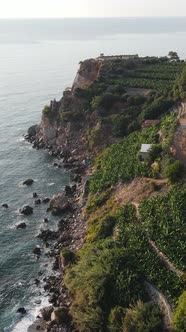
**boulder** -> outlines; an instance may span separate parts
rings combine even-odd
[[[62,193],[58,193],[56,194],[51,198],[49,207],[52,214],[57,215],[61,214],[61,213],[65,212],[70,209],[70,204],[64,192]]]
[[[62,230],[63,232],[66,226],[66,220],[62,219],[58,222],[58,228],[61,233]]]
[[[25,206],[24,206],[20,209],[20,213],[25,215],[29,215],[33,213],[33,208],[31,206],[27,205]]]
[[[35,317],[37,318],[32,325],[29,326],[28,329],[26,329],[27,332],[31,332],[40,331],[45,332],[43,331],[48,331],[46,324],[46,321],[45,321],[39,317]]]
[[[41,199],[38,199],[34,200],[34,203],[37,205],[41,204]]]
[[[50,221],[46,218],[44,218],[43,222],[46,223],[48,223]]]
[[[68,185],[66,185],[65,188],[65,192],[66,196],[70,196],[71,197],[73,193],[72,188]]]
[[[36,136],[39,131],[39,127],[36,123],[36,125],[34,125],[30,127],[29,126],[28,133],[29,138],[34,137]]]
[[[26,228],[26,223],[23,222],[19,224],[15,227],[18,229],[22,229]]]
[[[7,205],[9,204],[3,203],[2,206],[3,207],[7,209],[8,209],[9,206]]]
[[[67,307],[63,306],[61,307],[55,308],[51,315],[51,321],[55,321],[57,324],[68,323],[71,319],[69,312],[69,309]]]
[[[33,184],[34,180],[32,179],[28,179],[24,181],[23,180],[23,185],[25,185],[29,186]]]
[[[33,249],[33,253],[36,255],[40,256],[41,254],[41,247],[38,245]]]
[[[45,204],[50,202],[50,198],[43,198],[42,202],[45,203]]]
[[[44,320],[46,321],[50,321],[52,312],[53,311],[53,307],[51,306],[47,307],[41,309],[41,314]]]
[[[81,183],[81,176],[79,175],[75,175],[71,174],[70,177],[73,182]]]
[[[55,257],[54,264],[53,262],[52,270],[55,271],[59,269],[60,268],[59,261],[59,257]]]
[[[20,307],[17,311],[17,313],[23,314],[23,315],[27,313],[26,309],[24,307]]]
[[[44,241],[48,241],[49,239],[51,240],[55,240],[57,238],[58,234],[58,233],[49,229],[45,230],[41,230],[39,236],[38,234],[38,238],[42,239]]]
[[[60,237],[58,239],[58,243],[62,243],[68,241],[69,241],[73,238],[72,237],[69,231],[64,231],[62,235],[60,235]]]
[[[33,198],[37,198],[38,196],[39,195],[35,192],[34,194],[33,192]]]

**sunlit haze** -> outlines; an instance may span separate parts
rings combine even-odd
[[[186,0],[96,0],[92,1],[88,0],[28,0],[0,0],[0,18],[44,18],[67,17],[101,17],[144,16],[184,16],[186,13]]]

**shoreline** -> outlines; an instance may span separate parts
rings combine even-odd
[[[72,148],[68,147],[68,158],[64,158],[62,151],[44,146],[41,147],[36,141],[31,139],[26,135],[25,138],[29,143],[33,144],[33,148],[48,150],[48,154],[58,158],[59,162],[55,162],[54,166],[59,168],[63,167],[70,172],[72,184],[71,186],[66,186],[64,191],[65,195],[70,203],[71,208],[63,213],[59,214],[60,219],[57,226],[57,231],[50,234],[50,230],[46,233],[41,231],[41,232],[38,236],[44,244],[48,246],[51,242],[51,236],[53,239],[53,249],[50,250],[50,255],[53,259],[53,266],[52,270],[59,272],[56,276],[51,274],[48,278],[45,278],[44,291],[48,293],[49,302],[49,306],[41,308],[35,321],[27,328],[27,332],[44,331],[52,331],[56,332],[61,331],[71,331],[72,326],[71,317],[69,313],[69,309],[71,304],[71,299],[67,289],[64,284],[64,280],[65,270],[69,263],[62,257],[61,252],[66,250],[71,252],[75,252],[83,246],[85,239],[87,225],[82,215],[86,195],[87,196],[86,189],[91,171],[91,166],[85,165],[84,161],[87,156],[81,156],[80,152],[76,155],[82,160],[78,162],[78,166],[69,160],[69,156],[72,152]],[[68,319],[65,323],[55,323],[55,319],[51,320],[51,313],[58,308],[66,309],[66,315]],[[47,212],[53,212],[48,209]]]

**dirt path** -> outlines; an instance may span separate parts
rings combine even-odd
[[[157,304],[160,308],[163,314],[164,327],[169,330],[172,326],[173,319],[173,315],[170,304],[168,302],[166,298],[155,286],[150,283],[146,281],[145,282],[145,286],[147,291],[153,302]]]
[[[154,241],[150,240],[149,239],[149,244],[150,244],[153,250],[164,263],[168,269],[168,270],[173,272],[179,277],[183,276],[184,275],[186,274],[182,271],[175,268],[175,267],[170,261],[165,254],[164,254],[159,250]]]

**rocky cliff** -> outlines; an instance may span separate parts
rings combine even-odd
[[[58,101],[54,100],[50,102],[50,105],[45,107],[42,112],[42,118],[39,127],[37,126],[36,130],[33,130],[33,125],[28,132],[28,139],[33,143],[33,147],[40,148],[48,148],[54,152],[59,153],[63,151],[71,151],[71,156],[82,158],[86,155],[90,147],[88,143],[90,132],[94,129],[93,135],[97,135],[99,143],[104,142],[106,137],[108,136],[109,129],[107,125],[101,123],[100,116],[98,116],[97,112],[88,112],[88,108],[90,107],[89,98],[85,95],[92,84],[99,78],[99,74],[102,63],[100,60],[94,59],[90,59],[80,63],[80,67],[76,75],[75,79],[71,88],[64,90],[62,98]],[[98,134],[102,131],[101,135]]]

